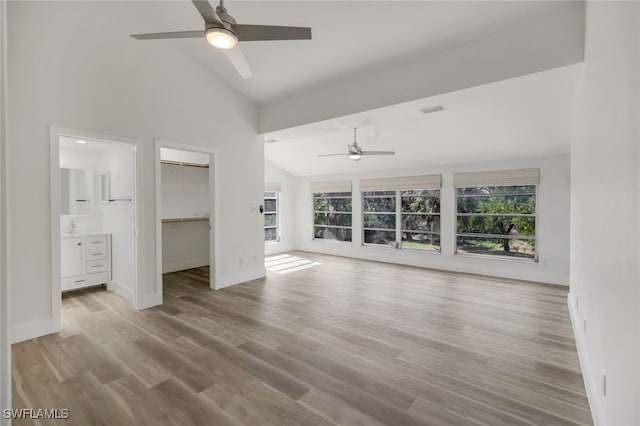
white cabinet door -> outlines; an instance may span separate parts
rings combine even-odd
[[[68,277],[83,275],[83,251],[82,238],[61,239],[61,277]]]

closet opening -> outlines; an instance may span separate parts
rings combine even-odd
[[[73,326],[74,322],[99,320],[99,314],[93,314],[114,304],[125,303],[137,307],[136,301],[138,274],[137,210],[136,205],[137,144],[92,136],[78,132],[59,132],[52,129],[51,188],[52,222],[52,264],[54,331]]]
[[[157,248],[159,271],[159,294],[170,292],[169,287],[173,290],[186,286],[215,288],[215,245],[213,220],[214,204],[214,154],[195,147],[158,142],[156,185],[158,227],[157,238]]]

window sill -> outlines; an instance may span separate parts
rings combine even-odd
[[[278,238],[278,240],[269,241],[265,241],[265,245],[275,245],[280,243],[281,242]]]
[[[362,243],[362,247],[377,249],[390,249],[400,253],[404,252],[408,253],[417,254],[431,254],[439,255],[442,253],[439,251],[429,250],[425,250],[406,248],[396,248],[392,245],[383,245],[367,243]]]
[[[538,264],[539,262],[534,259],[515,258],[506,256],[494,255],[474,254],[458,253],[454,253],[454,256],[458,257],[484,259],[500,261],[529,264]]]
[[[323,244],[327,244],[346,245],[353,245],[352,241],[343,241],[328,239],[319,239],[313,238],[312,241],[315,242],[320,242]]]

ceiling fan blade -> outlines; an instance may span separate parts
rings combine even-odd
[[[230,49],[222,50],[230,62],[235,68],[243,79],[248,79],[253,76],[252,72],[238,43],[234,48]]]
[[[395,151],[362,151],[361,154],[364,155],[395,155]]]
[[[204,37],[204,31],[200,30],[194,31],[189,31],[169,32],[159,33],[137,34],[132,35],[130,36],[138,40],[163,39],[189,38],[197,38]]]
[[[312,38],[311,33],[311,28],[307,27],[268,26],[266,25],[235,25],[234,27],[239,41],[257,41],[280,40],[309,40]]]
[[[321,157],[338,156],[345,156],[349,154],[341,153],[339,154],[325,154],[317,155],[317,157]]]
[[[191,0],[203,18],[207,23],[216,23],[223,24],[217,13],[214,6],[207,0]]]

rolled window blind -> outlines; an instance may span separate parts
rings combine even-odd
[[[460,187],[496,186],[508,186],[531,185],[535,185],[539,184],[539,168],[532,168],[530,169],[522,169],[495,171],[456,173],[454,175],[454,187]]]
[[[311,182],[311,193],[336,192],[352,192],[352,181],[328,181],[326,182]]]
[[[432,190],[441,188],[441,174],[429,175],[385,178],[367,179],[360,181],[360,189],[362,192],[373,191],[400,190],[421,189]]]
[[[265,187],[264,191],[267,192],[281,192],[281,183],[279,182],[265,182]]]

